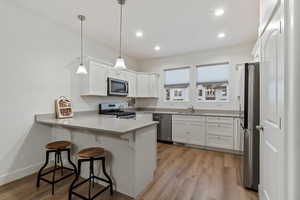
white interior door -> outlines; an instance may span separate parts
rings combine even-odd
[[[283,200],[283,168],[284,160],[283,156],[284,146],[283,119],[284,111],[283,113],[284,105],[284,95],[283,91],[284,87],[284,80],[283,43],[283,35],[281,23],[282,21],[282,15],[280,9],[279,9],[268,26],[262,38],[262,52],[261,75],[261,124],[260,157],[260,198],[263,200]]]

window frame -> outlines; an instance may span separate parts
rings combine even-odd
[[[180,103],[189,102],[191,101],[190,95],[191,77],[191,66],[185,66],[183,67],[167,68],[163,70],[164,76],[164,87],[163,85],[164,91],[164,98],[163,96],[164,102]],[[164,74],[168,71],[181,70],[183,69],[188,69],[188,81],[187,83],[173,84],[166,84],[166,74]],[[179,89],[183,89],[185,90],[184,94],[184,99],[182,100],[175,100],[174,97],[176,95],[172,94],[172,90],[177,90],[175,89],[181,90]],[[170,93],[169,96],[169,101],[167,98],[167,91],[168,89]]]
[[[231,88],[230,83],[231,81],[232,71],[231,67],[230,62],[222,62],[220,63],[216,63],[206,64],[196,65],[196,72],[197,70],[196,77],[196,101],[200,103],[230,103],[231,101]],[[217,66],[220,65],[229,65],[229,75],[228,80],[219,82],[214,81],[210,82],[198,82],[199,78],[198,80],[199,73],[198,75],[198,68],[203,67]],[[205,99],[206,97],[206,90],[203,90],[202,92],[204,100],[198,99],[200,98],[199,94],[199,90],[202,89],[198,87],[201,85],[204,89],[205,87],[205,85],[209,85],[209,84],[213,85],[214,84],[227,84],[226,90],[227,88],[227,94],[226,99],[228,100],[222,100],[218,99],[214,100],[209,100]]]

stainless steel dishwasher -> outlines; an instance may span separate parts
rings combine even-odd
[[[173,143],[172,138],[172,115],[170,114],[164,114],[154,113],[153,115],[153,119],[154,121],[158,121],[159,123],[157,127],[157,140],[161,142]]]

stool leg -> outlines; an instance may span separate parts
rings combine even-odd
[[[91,163],[90,168],[92,180],[92,186],[94,189],[95,185],[95,181],[94,168],[94,160],[92,160]]]
[[[70,149],[67,149],[68,157],[68,162],[72,165],[74,169],[74,172],[76,175],[77,171],[76,166],[71,160],[71,156]]]
[[[93,177],[92,176],[92,170],[93,160],[91,157],[90,163],[90,167],[89,180],[89,184],[88,199],[90,200],[91,198],[91,182]]]
[[[38,173],[37,182],[36,187],[38,188],[40,185],[40,180],[42,171],[43,171],[48,164],[49,162],[49,156],[50,152],[48,151],[46,151],[46,158],[45,163],[41,168]]]
[[[110,194],[113,195],[113,185],[112,181],[110,177],[107,173],[106,171],[105,156],[102,160],[102,169],[104,174],[109,181],[110,189]]]
[[[69,195],[68,199],[71,200],[72,198],[72,194],[73,188],[76,182],[79,178],[81,171],[81,160],[78,160],[78,171],[76,171],[76,167],[74,164],[75,170],[75,172],[76,176],[72,183],[71,184],[69,190]],[[71,164],[73,163],[69,160],[69,161]],[[70,153],[70,151],[67,152]]]
[[[63,172],[64,169],[63,168],[62,153],[60,150],[59,152],[58,156],[59,154],[59,159],[61,170],[61,175],[62,177],[64,173]]]
[[[58,155],[58,151],[55,151],[55,163],[54,161],[55,165],[54,163],[54,169],[52,179],[52,195],[54,195],[54,188],[55,182],[54,184],[55,178],[55,174],[57,166],[57,164],[58,158],[57,160]]]

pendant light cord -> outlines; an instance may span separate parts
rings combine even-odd
[[[123,5],[121,2],[120,7],[120,40],[119,49],[120,47],[119,52],[120,50],[119,55],[121,59],[122,57],[122,28],[123,20],[122,22],[123,16]]]
[[[83,64],[83,19],[81,19],[81,62],[80,60],[82,66]]]

